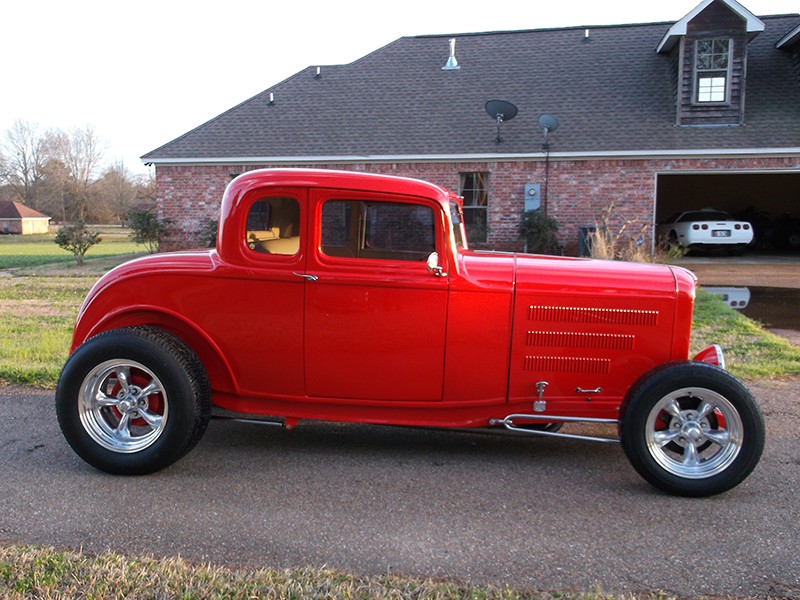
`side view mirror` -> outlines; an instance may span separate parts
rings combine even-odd
[[[444,277],[447,275],[444,271],[443,267],[439,266],[439,258],[437,252],[432,252],[427,259],[427,272],[437,277]]]

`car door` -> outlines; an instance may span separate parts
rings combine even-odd
[[[436,202],[385,194],[319,189],[310,191],[310,230],[314,232],[314,248],[309,251],[305,300],[305,382],[307,396],[387,401],[438,401],[442,400],[448,284],[446,268],[439,275],[429,272],[425,261],[434,250],[444,257],[442,211]]]
[[[306,262],[306,190],[299,187],[251,189],[236,208],[244,213],[239,230],[225,230],[224,234],[235,238],[232,245],[241,253],[236,270],[222,272],[224,288],[216,292],[227,299],[219,310],[211,310],[208,302],[204,307],[202,298],[197,299],[204,314],[203,321],[212,324],[215,340],[228,361],[242,394],[257,396],[266,394],[282,396],[300,397],[304,395],[303,368],[303,310],[304,282],[302,277]]]

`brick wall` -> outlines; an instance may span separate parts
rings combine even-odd
[[[589,161],[550,160],[546,201],[548,214],[558,221],[560,228],[558,236],[566,254],[575,255],[578,249],[578,227],[595,225],[612,200],[616,207],[610,224],[613,230],[621,227],[625,220],[639,219],[639,223],[653,225],[657,173],[684,171],[764,171],[800,168],[800,158],[750,158],[743,159],[615,160]],[[457,192],[461,172],[489,172],[489,234],[487,248],[516,251],[522,250],[518,228],[524,205],[524,185],[532,183],[542,184],[542,196],[545,192],[545,162],[504,162],[332,164],[326,167],[410,177],[426,180]],[[196,232],[210,219],[218,218],[219,206],[225,187],[233,175],[264,167],[249,166],[156,166],[159,217],[172,219],[169,234],[160,245],[164,251],[198,246]],[[652,225],[645,234],[645,244],[652,244]]]

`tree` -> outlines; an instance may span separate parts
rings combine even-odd
[[[116,161],[105,170],[101,178],[94,183],[94,200],[90,212],[94,218],[100,221],[105,221],[113,219],[121,219],[131,211],[136,205],[139,193],[139,183],[121,159]]]
[[[40,184],[43,174],[43,169],[49,158],[49,148],[47,142],[47,133],[42,133],[37,125],[18,118],[6,132],[0,145],[0,180],[12,190],[12,198],[35,210],[41,210],[40,201]]]
[[[520,236],[525,240],[527,253],[547,254],[554,253],[556,248],[556,239],[555,234],[559,229],[557,221],[551,217],[545,215],[541,209],[536,209],[523,212],[523,219],[520,225]]]
[[[87,125],[85,129],[75,128],[68,133],[60,132],[57,145],[60,159],[66,168],[68,174],[67,179],[67,192],[72,198],[74,206],[74,215],[77,220],[86,220],[90,189],[94,182],[94,176],[101,163],[103,153],[108,145],[100,139],[95,132],[93,126]]]
[[[102,241],[97,231],[87,229],[85,223],[80,220],[60,228],[55,237],[54,242],[63,249],[72,252],[78,264],[82,265],[84,261],[84,256],[88,249]]]
[[[135,243],[145,245],[151,254],[157,252],[161,235],[165,234],[167,225],[172,221],[167,219],[159,221],[155,213],[151,210],[133,210],[128,215],[128,225],[132,231],[129,236]]]

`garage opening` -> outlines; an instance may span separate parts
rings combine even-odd
[[[753,226],[755,234],[755,247],[766,250],[789,250],[800,251],[800,172],[760,172],[756,173],[659,173],[657,177],[656,194],[656,223],[661,223],[677,213],[708,208],[726,212],[738,219],[750,222]]]

